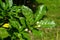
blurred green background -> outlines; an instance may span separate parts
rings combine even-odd
[[[45,30],[42,29],[43,32],[44,30],[44,35],[43,37],[39,39],[38,37],[34,37],[36,38],[33,40],[60,40],[60,0],[35,0],[39,2],[39,3],[43,3],[47,6],[48,10],[46,15],[47,17],[48,18],[54,20],[56,23],[57,24],[55,28],[49,29],[45,29],[47,28],[43,29]]]
[[[43,3],[47,6],[48,10],[46,16],[47,14],[48,18],[55,20],[55,23],[56,21],[58,28],[60,25],[60,0],[41,0],[38,2]],[[39,0],[37,0],[37,1],[38,1]]]

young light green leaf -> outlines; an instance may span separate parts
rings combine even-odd
[[[33,17],[33,13],[31,9],[26,6],[23,5],[22,7],[22,11],[23,15],[27,18],[25,19],[28,20],[31,26],[32,24],[33,26],[34,21]]]
[[[6,29],[4,28],[0,28],[0,38],[5,38],[9,36],[9,35]]]
[[[7,8],[8,7],[12,7],[13,3],[13,0],[5,0]]]
[[[5,4],[5,3],[0,0],[0,4],[1,8],[5,10],[6,5]]]
[[[39,5],[37,10],[35,14],[35,22],[39,21],[41,18],[42,20],[42,18],[46,13],[46,7],[43,5],[39,6],[41,5]]]
[[[46,20],[41,20],[40,23],[41,27],[50,28],[57,26],[56,25],[54,21],[45,19]]]
[[[2,6],[5,11],[5,9],[6,5],[4,4],[6,3],[2,2]]]

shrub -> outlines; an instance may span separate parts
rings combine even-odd
[[[0,21],[1,19],[0,23],[0,27],[1,25],[0,30],[0,38],[2,39],[10,37],[11,39],[12,40],[18,40],[16,39],[23,40],[31,40],[30,37],[30,33],[29,35],[30,31],[34,36],[39,36],[40,38],[43,34],[44,33],[40,30],[36,28],[39,28],[41,27],[46,28],[50,28],[55,27],[56,24],[55,23],[53,20],[45,19],[43,19],[43,17],[46,13],[46,6],[44,5],[39,5],[37,8],[36,12],[34,14],[32,10],[33,9],[31,9],[28,7],[24,5],[18,6],[14,5],[12,0],[5,0],[5,2],[2,2],[2,0],[0,0]]]

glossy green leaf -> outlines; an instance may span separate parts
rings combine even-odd
[[[41,20],[40,22],[40,26],[43,27],[47,28],[51,28],[56,26],[55,22],[51,20],[45,19],[46,20]]]
[[[0,38],[5,38],[9,36],[9,35],[6,29],[4,28],[0,28]]]
[[[27,21],[29,21],[30,25],[32,25],[34,23],[33,14],[32,10],[26,6],[23,5],[22,8],[22,12],[24,16],[25,16]]]
[[[39,6],[38,7],[38,8],[35,14],[35,22],[36,22],[42,19],[42,18],[46,13],[46,7],[43,5]]]

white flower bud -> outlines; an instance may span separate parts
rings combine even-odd
[[[27,27],[25,30],[26,31],[28,31]]]

